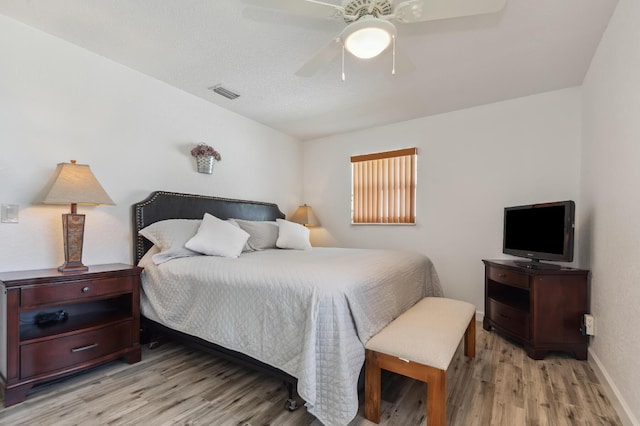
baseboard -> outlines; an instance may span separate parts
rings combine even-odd
[[[589,351],[589,363],[600,382],[603,386],[623,425],[626,426],[640,426],[640,422],[635,417],[624,399],[613,382],[600,361],[590,348]]]
[[[484,318],[484,312],[476,311],[476,321],[482,322]]]

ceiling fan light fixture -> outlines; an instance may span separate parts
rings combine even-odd
[[[362,59],[369,59],[377,56],[387,48],[396,34],[395,26],[390,22],[382,19],[371,17],[364,17],[346,27],[341,36],[345,49],[355,56]]]

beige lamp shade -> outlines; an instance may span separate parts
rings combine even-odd
[[[301,224],[305,226],[319,226],[320,223],[313,211],[311,207],[305,204],[298,208],[290,219],[290,221],[295,222]]]
[[[48,185],[44,188],[38,201],[45,204],[70,204],[93,205],[116,205],[105,191],[91,171],[88,165],[76,164],[73,159],[71,163],[59,163]]]
[[[46,204],[70,204],[71,212],[62,216],[65,263],[57,269],[64,273],[77,273],[87,271],[88,267],[82,263],[82,257],[85,219],[85,214],[77,214],[77,205],[99,205],[103,204],[110,205],[115,204],[94,176],[88,165],[79,165],[73,160],[69,163],[62,163],[58,164],[53,176],[36,201]]]

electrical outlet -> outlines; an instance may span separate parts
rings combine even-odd
[[[593,336],[594,334],[594,330],[595,326],[594,322],[594,318],[592,315],[588,314],[584,314],[584,326],[586,335],[590,335]]]
[[[0,221],[3,223],[19,223],[18,215],[19,209],[19,205],[15,204],[2,204],[0,208]]]

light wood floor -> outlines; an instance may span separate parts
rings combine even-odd
[[[285,389],[279,381],[171,342],[152,350],[144,349],[141,363],[131,365],[117,361],[76,376],[34,388],[25,402],[12,407],[0,409],[0,425],[230,425],[247,426],[270,425],[321,425],[303,408],[291,413],[284,410]],[[573,360],[561,354],[551,355],[539,362],[528,358],[522,349],[494,333],[488,333],[478,324],[477,357],[471,361],[464,358],[460,346],[448,373],[448,425],[464,426],[477,425],[619,425],[620,421],[587,362]],[[383,380],[381,425],[426,425],[424,411],[426,385],[391,374],[384,374]],[[362,417],[362,402],[359,413],[349,426],[374,425]]]

